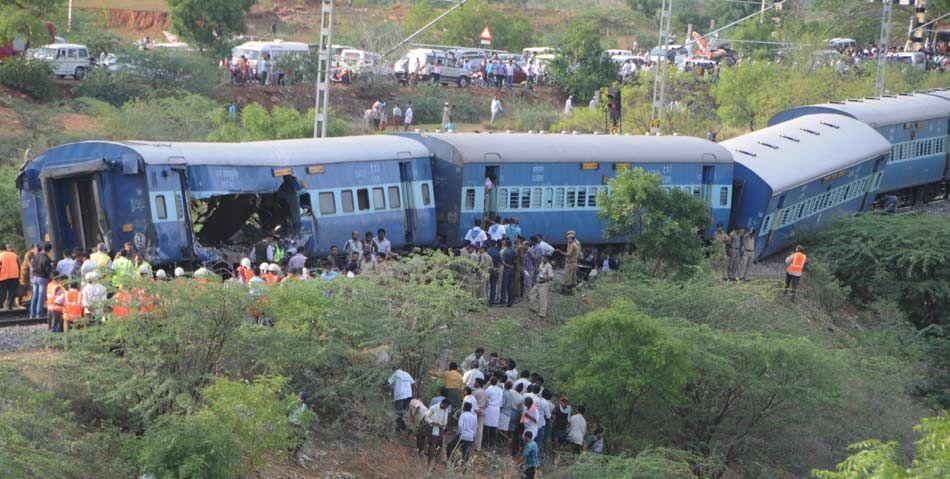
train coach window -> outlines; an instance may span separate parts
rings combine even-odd
[[[468,211],[474,210],[475,206],[475,188],[467,188],[465,192],[464,209]]]
[[[370,209],[370,204],[369,193],[368,189],[357,189],[357,206],[360,211],[364,211]]]
[[[564,208],[565,198],[565,189],[562,187],[558,187],[555,192],[555,208],[558,209]]]
[[[540,209],[542,202],[542,188],[534,188],[531,198],[531,202],[530,207],[536,209]]]
[[[531,207],[531,188],[522,188],[521,193],[521,208],[527,209]]]
[[[586,207],[586,188],[580,187],[582,188],[578,188],[576,202],[578,207]]]
[[[508,197],[508,209],[517,209],[520,204],[520,190],[516,188],[512,188]]]
[[[423,183],[421,189],[422,201],[424,206],[429,206],[431,203],[431,198],[430,187],[428,183]]]
[[[373,189],[373,206],[375,210],[382,210],[386,209],[385,198],[385,193],[383,187],[377,187]]]
[[[336,213],[336,208],[334,194],[333,192],[320,192],[319,195],[319,206],[321,215],[332,215]]]
[[[576,195],[575,188],[566,188],[566,207],[571,208],[575,207],[576,203]]]
[[[724,206],[728,205],[728,187],[721,187],[720,190],[720,196],[719,200],[720,206]]]
[[[350,213],[354,211],[354,205],[353,194],[352,190],[342,190],[341,193],[342,211],[345,213]]]
[[[390,208],[393,209],[397,209],[401,207],[400,191],[398,186],[390,186],[388,189]]]
[[[156,215],[159,220],[164,220],[168,218],[166,201],[164,195],[159,195],[155,197]]]

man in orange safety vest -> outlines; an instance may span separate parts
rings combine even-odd
[[[784,293],[787,294],[790,286],[792,290],[792,301],[794,301],[798,285],[808,258],[803,252],[803,246],[796,246],[795,252],[786,258],[785,261],[787,268]]]

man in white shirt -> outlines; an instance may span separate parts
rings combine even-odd
[[[396,103],[392,110],[392,125],[394,129],[398,128],[402,121],[403,113],[400,107]]]
[[[404,130],[407,131],[409,130],[413,123],[413,113],[412,104],[413,103],[409,102],[404,113]]]
[[[431,466],[432,461],[435,456],[436,452],[443,450],[443,445],[449,417],[449,399],[443,398],[440,403],[429,408],[425,418],[425,420],[432,429],[429,439],[428,456],[427,463]]]
[[[388,379],[387,384],[393,388],[393,394],[394,406],[396,414],[396,429],[397,433],[406,429],[406,425],[404,421],[403,416],[412,396],[412,386],[415,382],[411,375],[400,368],[397,367],[393,373]]]
[[[476,247],[482,246],[486,242],[488,238],[486,234],[481,227],[481,221],[478,219],[474,220],[474,226],[465,234],[464,240],[470,244]]]
[[[506,231],[505,226],[501,222],[501,218],[496,216],[494,220],[489,229],[488,234],[493,241],[499,241],[505,237]]]
[[[538,246],[541,251],[543,256],[552,256],[555,250],[551,245],[544,241],[542,236],[540,234],[535,236],[538,238]]]
[[[569,116],[572,114],[573,108],[573,97],[572,95],[567,98],[567,99],[565,103],[564,110],[564,115]]]
[[[380,228],[377,233],[377,237],[373,239],[374,248],[379,255],[387,257],[391,254],[391,244],[389,240],[385,237],[386,233],[385,229]]]
[[[98,282],[99,276],[97,272],[89,272],[85,277],[86,284],[81,288],[82,305],[86,312],[93,318],[101,318],[107,301],[107,291],[105,287]]]
[[[491,102],[490,111],[491,113],[490,124],[493,124],[497,116],[503,109],[500,99],[496,95]]]
[[[421,456],[425,450],[429,433],[429,429],[423,426],[423,421],[428,413],[428,409],[424,403],[418,398],[412,398],[408,405],[407,420],[409,429],[416,437],[417,453]]]
[[[585,410],[584,406],[578,406],[576,413],[570,416],[569,421],[567,439],[575,453],[580,453],[586,435],[587,425],[586,419],[584,416]]]
[[[463,411],[459,418],[458,422],[459,442],[463,460],[463,464],[467,465],[471,449],[477,434],[477,416],[472,410],[472,403],[465,403],[463,406]]]
[[[465,385],[473,389],[477,380],[480,379],[484,380],[485,376],[478,367],[467,370],[463,375],[463,381]]]

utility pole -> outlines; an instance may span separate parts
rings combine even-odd
[[[878,49],[878,65],[875,83],[875,94],[878,96],[884,96],[886,89],[887,49],[890,35],[892,18],[892,0],[883,0],[882,19],[880,37]]]
[[[67,32],[71,32],[72,17],[73,9],[73,0],[69,0],[68,4],[67,25]]]
[[[658,135],[662,133],[662,124],[665,107],[666,72],[669,61],[669,39],[672,14],[671,15],[672,0],[662,0],[658,39],[658,44],[666,58],[661,59],[658,63],[654,84],[650,129],[651,134]]]
[[[317,69],[316,74],[316,100],[314,126],[314,138],[321,138],[326,137],[329,118],[329,106],[331,59],[334,0],[322,0],[320,40],[319,38]]]
[[[926,21],[926,16],[927,4],[926,0],[916,0],[915,5],[915,11],[910,20],[910,25],[908,33],[908,38],[905,45],[905,51],[920,51],[924,46],[925,31],[922,27]]]
[[[385,58],[401,47],[409,42],[439,21],[457,9],[461,8],[466,2],[468,0],[458,0],[458,3],[444,12],[428,23],[398,43],[382,54],[382,57]]]

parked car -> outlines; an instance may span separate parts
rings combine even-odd
[[[402,82],[406,81],[405,72],[408,65],[409,74],[419,74],[424,81],[428,81],[436,64],[441,64],[442,68],[440,83],[445,85],[453,83],[461,87],[467,87],[471,82],[471,73],[452,64],[444,51],[425,48],[409,50],[406,56],[395,63],[393,68],[397,79]]]
[[[81,80],[93,65],[88,49],[85,45],[65,43],[54,43],[34,50],[32,54],[32,58],[45,62],[52,68],[54,74],[61,78],[67,76],[71,76],[77,80]]]
[[[856,42],[854,39],[846,38],[832,38],[827,41],[828,46],[833,49],[840,50],[847,48],[856,46]]]
[[[346,49],[341,51],[340,60],[350,68],[357,73],[359,73],[366,69],[370,69],[378,65],[381,61],[381,56],[376,53],[363,50],[353,49]]]

